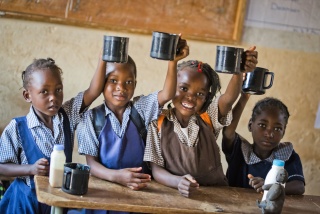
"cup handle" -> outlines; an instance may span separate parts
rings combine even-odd
[[[271,88],[273,84],[274,74],[273,72],[265,72],[264,77],[265,79],[266,77],[266,76],[270,74],[271,76],[270,82],[268,86],[264,86],[263,89],[267,89]]]
[[[65,189],[69,190],[70,188],[70,182],[71,178],[70,180],[71,174],[71,172],[67,172],[63,173],[66,175],[64,177],[65,179],[63,183]]]

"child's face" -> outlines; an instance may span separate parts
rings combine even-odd
[[[23,94],[26,101],[32,104],[37,114],[40,118],[51,117],[55,115],[61,107],[63,100],[63,86],[60,74],[57,72],[52,72],[48,69],[34,71],[31,75],[30,81],[28,85],[28,88],[23,91]]]
[[[180,117],[180,123],[183,118],[189,120],[190,116],[194,115],[200,111],[206,99],[208,92],[208,86],[207,88],[208,82],[207,77],[202,72],[197,72],[195,68],[186,67],[178,72],[177,81],[177,88],[175,97],[173,99],[173,104],[177,110],[176,115],[179,121]]]
[[[260,115],[257,115],[255,121],[250,120],[249,125],[249,129],[252,133],[254,144],[254,149],[256,154],[262,154],[262,153],[266,154],[266,153],[270,155],[273,149],[277,147],[280,141],[283,137],[285,132],[286,124],[286,120],[284,114],[277,108],[270,108],[262,111]]]
[[[133,66],[129,64],[113,63],[107,63],[107,77],[104,89],[104,95],[105,101],[109,109],[114,112],[120,111],[126,108],[128,103],[131,99],[134,93],[136,82]]]

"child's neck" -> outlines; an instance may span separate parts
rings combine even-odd
[[[268,158],[269,158],[272,153],[272,151],[264,151],[258,150],[255,146],[254,144],[253,146],[253,151],[256,155],[258,157],[262,160],[264,160]]]

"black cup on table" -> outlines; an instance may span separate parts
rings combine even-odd
[[[241,72],[242,67],[243,67],[241,63],[244,56],[244,49],[242,48],[231,47],[225,46],[217,46],[216,53],[216,58],[215,71],[222,73],[236,74]]]
[[[254,71],[246,73],[246,77],[244,81],[242,86],[242,90],[243,92],[255,95],[260,95],[265,94],[266,89],[267,89],[271,88],[273,84],[274,74],[273,72],[269,72],[269,70],[265,68],[260,67],[256,67]],[[270,76],[270,81],[268,85],[267,84],[268,76]]]
[[[179,35],[177,34],[173,34],[162,32],[154,31],[152,37],[152,43],[151,47],[150,56],[153,58],[164,60],[173,60],[179,51],[177,47],[179,40]]]
[[[104,44],[102,60],[109,62],[126,63],[128,59],[128,50],[129,38],[125,37],[109,36],[104,35]]]
[[[84,164],[76,163],[68,163],[64,164],[64,171],[62,189],[64,192],[75,195],[83,195],[87,193],[88,189],[88,185],[90,173],[90,166]]]

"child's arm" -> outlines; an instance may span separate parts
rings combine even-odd
[[[100,95],[103,90],[105,81],[106,66],[106,62],[102,60],[102,50],[99,54],[99,59],[97,68],[93,77],[90,84],[89,88],[84,92],[82,105],[80,111],[80,113],[87,107],[91,105],[92,102]]]
[[[285,188],[285,193],[288,195],[300,195],[304,194],[305,190],[304,182],[300,180],[293,180],[291,181],[286,183]]]
[[[223,135],[222,142],[224,149],[228,151],[232,150],[235,137],[235,132],[240,119],[242,113],[244,109],[246,104],[250,97],[250,94],[241,93],[241,95],[236,105],[233,109],[232,112],[233,118],[231,123],[229,126],[225,126],[223,129]]]
[[[153,174],[155,180],[160,183],[167,186],[178,189],[181,195],[185,197],[189,197],[191,193],[195,191],[198,189],[199,185],[195,179],[190,175],[181,176],[177,176],[172,174],[162,167],[157,165],[157,164],[150,162],[152,170],[152,174]]]
[[[178,47],[181,51],[176,56],[174,60],[168,62],[168,68],[166,77],[163,89],[158,93],[158,101],[160,106],[162,106],[174,97],[176,91],[177,77],[177,62],[182,59],[188,56],[189,54],[189,47],[187,44],[186,40],[180,38],[179,40]]]
[[[116,170],[107,168],[100,163],[99,162],[97,157],[89,156],[91,155],[86,155],[87,164],[90,165],[91,169],[90,171],[92,175],[93,175],[101,179],[107,180],[113,182],[126,186],[134,190],[139,190],[147,186],[147,182],[151,182],[151,176],[147,174],[141,173],[142,167],[132,168],[127,168]]]
[[[231,79],[227,87],[226,91],[219,99],[219,105],[218,103],[219,109],[219,119],[222,117],[226,116],[232,107],[232,106],[238,97],[241,90],[243,81],[243,77],[241,73],[239,74],[234,74]],[[256,47],[254,46],[245,52],[246,56],[245,66],[243,67],[246,69],[241,72],[249,72],[254,70],[258,62],[257,60],[258,52],[254,51]]]
[[[21,164],[10,163],[0,164],[0,167],[1,175],[4,175],[10,177],[24,176],[35,175],[48,175],[49,171],[49,163],[47,159],[43,158],[40,158],[36,163],[32,164],[21,165]]]

